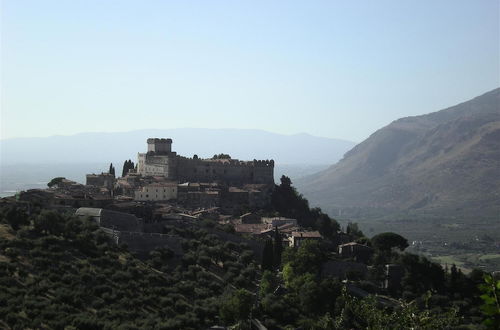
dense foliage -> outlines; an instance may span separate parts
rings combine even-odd
[[[65,178],[63,177],[56,177],[52,179],[47,183],[48,188],[49,187],[50,188],[57,185],[62,182]]]
[[[215,160],[218,159],[231,159],[231,156],[229,154],[219,153],[221,154],[216,154],[211,158]]]
[[[129,160],[124,161],[124,163],[122,169],[122,175],[120,176],[125,177],[127,175],[130,170],[134,170],[135,167],[134,162],[129,159]]]
[[[382,233],[375,236],[371,238],[371,245],[375,248],[384,251],[389,251],[393,248],[397,248],[402,251],[408,247],[408,240],[403,237],[395,233],[389,232],[385,232],[387,233]]]
[[[276,185],[272,197],[272,208],[282,216],[297,219],[299,225],[303,227],[318,230],[323,236],[328,238],[333,236],[340,229],[340,225],[335,220],[330,218],[327,214],[323,213],[320,208],[310,208],[308,200],[298,193],[292,185],[290,178],[282,175],[280,185]]]
[[[252,252],[244,246],[222,241],[202,229],[173,229],[182,239],[182,245],[186,252],[181,260],[173,260],[172,251],[162,249],[153,251],[145,261],[141,261],[126,251],[110,242],[108,238],[93,222],[50,211],[43,211],[28,218],[29,223],[11,219],[12,214],[18,214],[17,218],[25,219],[24,210],[4,210],[2,214],[0,255],[0,327],[63,329],[67,326],[80,329],[155,328],[159,329],[202,328],[241,317],[244,313],[239,310],[236,316],[231,316],[231,306],[219,309],[222,295],[230,295],[236,288],[255,287],[254,283],[258,278],[258,269],[253,262]],[[17,231],[10,227],[9,222],[24,223]]]
[[[304,241],[298,248],[282,247],[282,235],[276,229],[270,238],[263,241],[263,251],[260,270],[248,245],[222,240],[212,232],[225,228],[209,220],[203,220],[192,226],[165,226],[163,232],[180,238],[183,252],[180,256],[165,248],[151,251],[148,256],[139,259],[130,253],[125,246],[117,246],[91,221],[48,210],[31,210],[31,215],[21,208],[4,208],[0,213],[0,327],[10,328],[97,329],[123,329],[144,328],[167,329],[198,329],[220,324],[249,328],[251,323],[262,323],[270,329],[292,328],[315,329],[444,329],[448,328],[477,329],[497,326],[499,317],[498,297],[499,283],[478,270],[465,275],[454,265],[446,269],[422,256],[402,252],[407,245],[406,239],[394,233],[385,233],[369,239],[351,222],[347,227],[348,234],[356,241],[374,247],[373,256],[366,261],[369,270],[364,274],[335,277],[324,274],[324,265],[328,262],[352,262],[356,260],[339,256],[330,240],[338,231],[338,224],[318,209],[310,209],[306,200],[296,192],[288,178],[284,177],[273,195],[273,209],[280,215],[301,219],[301,225],[320,231],[327,239],[323,241]],[[402,272],[400,284],[392,289],[384,288],[385,271],[388,264],[400,267]]]

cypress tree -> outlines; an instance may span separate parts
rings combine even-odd
[[[135,167],[134,162],[129,159],[129,160],[124,161],[122,172],[122,177],[124,177],[130,172],[128,171],[134,170]]]
[[[109,174],[115,175],[115,168],[114,168],[112,163],[111,162],[109,169]]]
[[[282,238],[277,226],[275,227],[274,236],[274,252],[273,250],[274,256],[273,254],[274,260],[274,266],[279,267],[281,263],[281,257],[283,248],[282,243]]]
[[[125,177],[128,171],[128,162],[127,160],[125,161],[124,162],[122,170],[122,177]]]
[[[131,169],[132,171],[134,168],[134,162],[129,159],[128,162],[129,162],[127,174]]]
[[[268,239],[265,243],[264,250],[263,248],[262,265],[261,263],[262,270],[272,270],[273,268],[274,260],[273,249],[273,245],[272,240]]]

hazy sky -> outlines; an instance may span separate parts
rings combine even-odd
[[[145,128],[203,127],[210,128],[257,128],[285,134],[304,132],[314,135],[360,141],[379,128],[400,117],[432,112],[464,101],[500,86],[499,0],[435,1],[411,0],[379,1],[234,1],[62,0],[52,1],[2,0],[1,61],[1,138],[32,136],[66,135],[92,131],[123,131]]]

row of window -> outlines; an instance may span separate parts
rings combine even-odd
[[[164,194],[166,192],[168,191],[165,189],[163,189]],[[146,192],[149,192],[149,188],[146,188]],[[172,192],[175,192],[175,189],[172,189]],[[156,191],[157,192],[159,192],[157,188]],[[161,188],[160,191],[161,193]]]
[[[169,199],[168,197],[170,196],[163,195],[163,199]],[[144,197],[147,198],[149,198],[149,194],[146,194]],[[155,197],[157,200],[159,196],[157,195],[155,195]],[[143,195],[141,194],[140,193],[140,198],[143,198]],[[152,195],[151,197],[153,197]]]

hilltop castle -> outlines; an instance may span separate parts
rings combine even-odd
[[[170,180],[182,182],[218,182],[241,184],[251,183],[262,184],[274,184],[274,160],[264,160],[242,161],[236,159],[226,158],[201,159],[196,156],[189,158],[177,155],[177,153],[172,151],[172,139],[149,138],[147,141],[148,148],[146,153],[138,153],[137,173],[146,176],[162,176]]]

